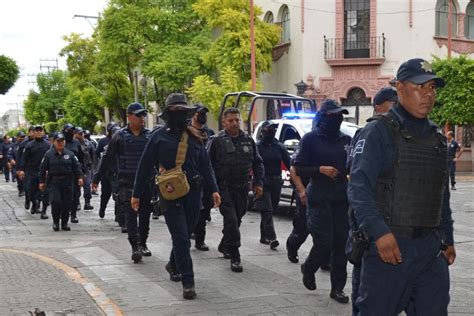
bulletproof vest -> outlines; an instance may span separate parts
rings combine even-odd
[[[82,141],[84,142],[80,142],[84,157],[84,165],[88,167],[91,167],[92,165],[92,156],[91,156],[89,148],[92,146],[93,146],[91,142],[87,140]]]
[[[136,137],[127,127],[120,130],[122,138],[121,152],[118,158],[118,169],[119,177],[125,177],[129,178],[134,177],[139,164],[140,159],[148,140],[150,136],[150,132],[148,129],[144,129],[140,135]]]
[[[413,227],[436,227],[440,225],[444,191],[447,174],[447,153],[446,138],[434,128],[428,138],[415,137],[408,132],[392,113],[387,114],[373,118],[377,120],[381,120],[393,135],[395,146],[395,156],[393,168],[379,177],[376,186],[376,204],[388,226]]]
[[[216,155],[218,158],[217,164],[215,166],[215,171],[217,180],[220,185],[233,186],[241,186],[247,183],[250,178],[250,173],[254,156],[254,152],[253,143],[250,137],[246,134],[241,135],[233,139],[224,132],[226,131],[222,131],[217,134],[215,141],[217,141],[216,148]]]

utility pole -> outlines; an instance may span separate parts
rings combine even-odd
[[[452,0],[448,0],[448,48],[448,59],[451,58],[452,42]]]
[[[40,59],[40,70],[42,73],[43,69],[47,69],[47,72],[50,73],[52,68],[52,70],[57,70],[58,68],[58,59]]]
[[[250,0],[250,39],[251,61],[251,82],[252,88],[251,86],[252,91],[256,91],[256,71],[255,50],[255,40],[254,19],[254,0]]]
[[[90,26],[95,30],[95,26],[92,24],[90,20],[92,19],[96,20],[100,19],[100,14],[99,12],[98,16],[84,15],[80,15],[76,14],[73,16],[73,20],[75,18],[82,18],[86,19]]]

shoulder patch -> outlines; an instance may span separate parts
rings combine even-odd
[[[353,157],[357,154],[362,154],[364,150],[365,144],[365,139],[361,139],[359,140],[358,140],[355,146],[354,146],[352,155]]]

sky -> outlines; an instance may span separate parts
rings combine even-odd
[[[62,40],[63,36],[74,32],[88,36],[92,35],[95,19],[72,18],[76,15],[97,16],[106,7],[106,0],[8,0],[2,2],[0,13],[0,53],[14,59],[20,68],[20,77],[16,83],[6,95],[0,95],[0,115],[9,109],[22,108],[22,103],[30,89],[36,89],[36,85],[30,82],[35,81],[35,75],[40,72],[40,59],[51,60],[58,59],[59,69],[66,70],[65,60],[59,57],[59,51],[67,44]],[[43,61],[43,65],[50,64]]]

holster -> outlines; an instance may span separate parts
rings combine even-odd
[[[356,265],[360,264],[364,253],[368,248],[369,246],[369,242],[365,235],[362,232],[358,231],[353,231],[352,236],[352,249],[351,253],[348,258],[348,261],[354,265]]]

